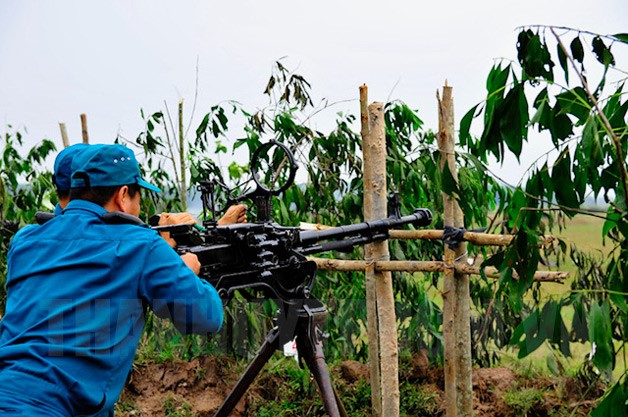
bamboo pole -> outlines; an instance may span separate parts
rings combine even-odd
[[[496,234],[482,233],[466,231],[463,236],[463,240],[471,243],[476,246],[509,246],[515,236],[511,235]],[[409,240],[412,239],[435,240],[442,240],[444,231],[442,230],[431,230],[389,230],[389,239]],[[542,247],[549,247],[555,239],[553,236],[544,236],[538,245]]]
[[[66,148],[70,146],[66,127],[65,123],[61,123],[61,121],[59,124],[62,142],[65,149]]]
[[[391,272],[374,270],[374,265],[369,265],[366,270],[367,274],[372,275],[375,282],[375,287],[379,337],[379,345],[381,389],[381,411],[383,417],[397,417],[399,413],[398,349],[397,340],[395,306]],[[384,104],[380,102],[374,102],[368,106],[369,126],[368,140],[363,143],[364,163],[364,217],[366,221],[386,217],[387,213],[386,162],[386,147],[384,109]],[[365,259],[373,261],[389,258],[389,253],[387,240],[366,245],[365,250]]]
[[[82,129],[82,140],[84,144],[89,144],[89,140],[87,124],[86,114],[82,113],[84,114],[80,114],[81,125]]]
[[[178,104],[178,117],[179,139],[179,159],[181,176],[180,193],[181,202],[183,211],[187,210],[187,189],[186,185],[187,181],[186,176],[186,170],[187,172],[185,161],[186,157],[185,150],[184,127],[183,114],[183,99],[181,99]]]
[[[381,369],[379,347],[379,330],[377,314],[377,301],[375,279],[375,274],[369,271],[366,275],[367,328],[368,338],[368,351],[370,374],[371,398],[373,413],[374,417],[382,417],[381,379],[380,371]],[[359,87],[360,99],[361,131],[362,142],[366,144],[370,142],[369,135],[368,92],[368,88],[365,84]],[[365,157],[364,170],[366,179],[366,170],[371,167],[367,163],[366,155]],[[365,195],[367,194],[365,186]]]
[[[442,261],[378,261],[374,263],[374,270],[379,271],[412,272],[443,272],[447,269],[446,264]],[[366,261],[358,260],[343,260],[324,258],[308,257],[309,260],[315,261],[319,270],[348,271],[360,271],[365,270],[370,263]],[[488,278],[495,279],[499,279],[501,275],[498,269],[492,266],[483,268],[479,266],[470,265],[458,262],[453,265],[456,272],[472,275],[482,275],[482,272]],[[533,278],[534,282],[555,282],[562,283],[562,281],[569,278],[569,273],[564,271],[536,271]],[[513,279],[518,279],[517,273],[513,271]]]

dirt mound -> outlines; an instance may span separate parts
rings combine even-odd
[[[230,370],[234,364],[233,360],[228,358],[206,357],[187,362],[183,361],[178,361],[161,364],[152,364],[135,367],[128,381],[118,404],[118,411],[115,415],[128,416],[164,416],[178,412],[182,415],[191,414],[201,417],[213,415],[239,377]],[[236,407],[233,416],[243,416],[246,397]]]
[[[505,406],[503,399],[506,392],[515,387],[516,378],[514,372],[507,368],[487,368],[483,369],[475,369],[472,376],[473,392],[473,400],[475,413],[479,416],[497,416],[505,414]]]
[[[368,366],[357,361],[348,360],[340,363],[339,366],[339,371],[342,378],[349,383],[353,383],[358,381],[361,379],[365,380],[369,380],[369,370]]]
[[[213,416],[240,376],[241,367],[230,357],[204,357],[187,362],[179,361],[134,367],[116,409],[116,416],[164,416]],[[605,388],[600,384],[592,385],[572,377],[540,378],[524,377],[507,368],[474,369],[473,374],[474,415],[479,417],[550,416],[560,410],[575,416],[587,415]],[[323,409],[312,379],[303,380],[302,373],[276,371],[285,367],[282,363],[271,372],[264,369],[231,415],[237,417],[256,415],[256,407],[277,405],[273,410],[281,410],[281,403],[303,402],[292,411],[294,415],[310,410],[307,415],[323,415]],[[414,407],[412,413],[407,407],[408,415],[444,416],[444,374],[442,368],[430,366],[424,354],[420,353],[402,362],[400,378],[402,397],[413,396],[415,398],[401,398],[402,406]],[[355,361],[345,361],[332,368],[333,379],[340,396],[352,407],[351,415],[368,415],[370,396],[368,389],[369,366]]]

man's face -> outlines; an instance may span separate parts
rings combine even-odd
[[[135,195],[131,200],[131,206],[132,204],[131,211],[132,209],[131,214],[137,217],[139,217],[140,213],[141,193],[142,192],[138,190],[138,191]]]

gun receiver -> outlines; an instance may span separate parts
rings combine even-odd
[[[196,254],[201,264],[200,277],[211,283],[225,301],[229,300],[237,290],[262,290],[264,298],[271,298],[285,303],[296,298],[308,298],[312,287],[315,269],[312,263],[307,261],[305,256],[333,250],[340,251],[349,251],[356,246],[387,239],[389,230],[410,224],[419,227],[428,225],[433,217],[428,209],[417,209],[413,214],[401,217],[391,217],[360,223],[341,226],[319,231],[303,231],[294,227],[285,227],[272,222],[258,223],[248,223],[225,226],[212,226],[201,232],[188,225],[156,227],[156,230],[169,231],[175,240],[182,243],[177,246],[177,251],[181,253],[190,252]]]

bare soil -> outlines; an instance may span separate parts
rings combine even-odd
[[[187,362],[183,361],[137,366],[130,376],[117,407],[116,416],[213,416],[225,397],[238,379],[241,368],[233,359],[224,357],[204,357]],[[526,416],[533,417],[564,415],[583,416],[588,415],[605,388],[600,384],[591,385],[572,377],[538,378],[522,377],[506,367],[493,368],[475,369],[473,373],[474,415],[481,417],[512,417],[521,415],[521,409],[504,398],[525,390],[533,390],[540,393],[540,400],[527,403]],[[442,368],[430,367],[423,355],[419,354],[412,357],[408,364],[402,367],[400,381],[419,387],[434,397],[436,402],[436,411],[420,415],[444,416],[444,378]],[[289,377],[276,372],[271,375],[264,370],[231,415],[237,417],[257,415],[253,406],[261,401],[277,401],[279,389],[283,384],[290,384]],[[343,387],[342,392],[352,392],[352,387],[367,380],[369,375],[368,366],[357,361],[344,361],[331,369],[335,385]]]

